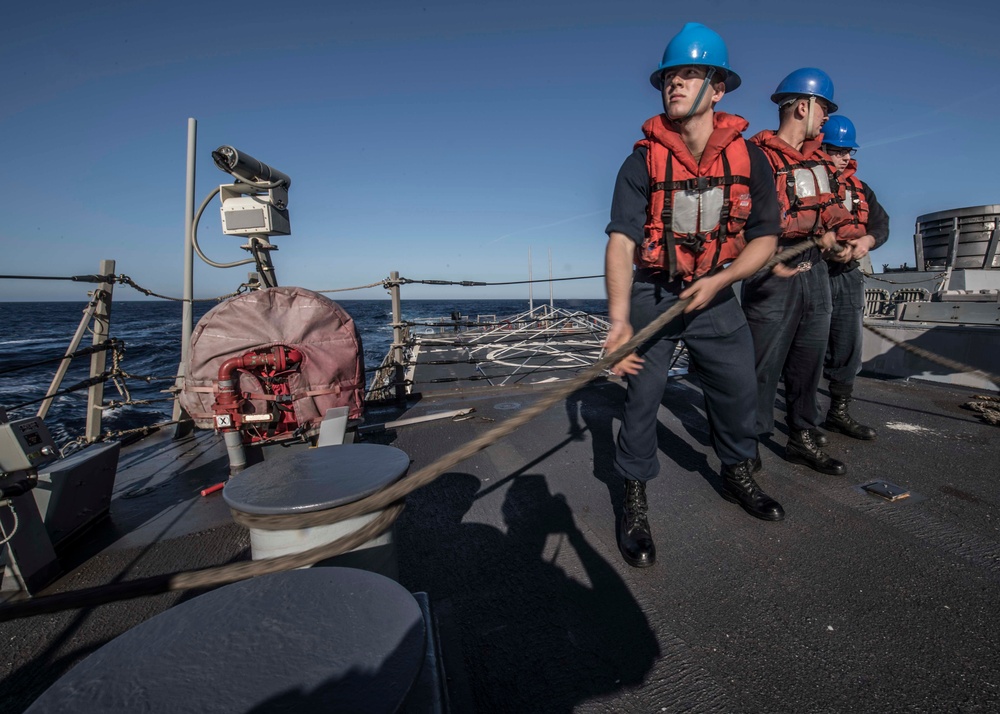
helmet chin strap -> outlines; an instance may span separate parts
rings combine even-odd
[[[683,122],[692,117],[703,99],[707,90],[716,71],[716,67],[707,67],[706,75],[704,79],[701,87],[685,116],[671,121],[678,122]]]

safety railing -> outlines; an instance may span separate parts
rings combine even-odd
[[[116,341],[109,339],[114,280],[115,260],[101,260],[98,275],[90,276],[75,276],[67,279],[83,282],[97,282],[97,287],[88,294],[91,299],[84,310],[82,318],[63,355],[58,361],[58,367],[43,397],[16,404],[4,405],[9,413],[38,403],[37,417],[44,419],[56,398],[83,389],[88,389],[84,440],[89,443],[97,440],[102,430],[103,401],[105,381],[114,376],[107,370],[108,353],[116,350],[120,346]],[[90,356],[89,377],[63,390],[62,386],[73,358]],[[80,349],[80,345],[88,330],[92,336],[92,347]],[[12,372],[41,363],[35,363],[9,368],[4,372]],[[57,360],[44,360],[46,364]]]
[[[404,401],[415,385],[413,352],[418,343],[430,343],[437,347],[464,347],[469,354],[462,359],[436,360],[427,364],[459,364],[474,365],[466,377],[446,377],[429,380],[428,384],[446,381],[488,381],[492,384],[504,384],[506,378],[517,376],[522,377],[531,372],[577,368],[582,364],[592,364],[603,354],[603,342],[610,323],[598,315],[577,311],[568,311],[543,303],[517,315],[499,318],[494,314],[472,317],[454,313],[448,318],[425,318],[415,322],[404,321],[401,309],[401,287],[408,283],[470,286],[504,285],[551,281],[545,280],[490,283],[474,281],[429,281],[400,278],[394,271],[385,285],[392,297],[394,341],[382,362],[374,371],[366,396],[367,402]],[[574,350],[566,353],[566,365],[557,367],[552,365],[528,367],[524,364],[517,365],[511,374],[483,375],[480,366],[493,361],[479,356],[477,350],[485,346],[495,347],[502,341],[504,351],[518,350],[525,354],[545,348],[545,343],[558,337],[565,338],[569,334],[586,335],[592,338],[592,348]],[[604,276],[584,276],[576,278],[562,278],[557,280],[575,280],[597,278]],[[461,332],[457,342],[448,336]]]
[[[78,448],[109,439],[126,439],[144,436],[161,427],[177,423],[133,411],[125,420],[115,419],[114,424],[143,422],[140,427],[107,430],[109,413],[127,408],[158,411],[158,407],[145,407],[155,402],[175,402],[175,393],[162,397],[150,392],[162,391],[150,386],[156,382],[174,382],[178,377],[171,368],[169,375],[130,374],[125,365],[125,340],[113,334],[111,318],[115,284],[128,285],[144,295],[171,301],[183,300],[157,294],[142,287],[126,275],[115,275],[115,260],[101,260],[98,274],[70,276],[20,275],[0,275],[0,279],[23,281],[69,281],[96,284],[95,288],[87,293],[89,298],[80,321],[61,356],[50,356],[44,352],[23,354],[0,365],[0,378],[12,380],[1,383],[2,406],[11,417],[24,416],[28,409],[37,406],[36,417],[47,418],[56,426],[53,435],[65,455]],[[47,343],[59,339],[44,320],[30,325],[33,332],[30,337]],[[79,403],[73,401],[73,394],[87,390],[84,419],[80,419]],[[250,289],[245,284],[235,293],[197,302],[219,301]],[[89,357],[89,370],[84,378],[79,359]],[[117,394],[114,398],[106,399],[106,387],[109,383]],[[50,384],[43,392],[35,387],[47,380]],[[91,346],[80,346],[89,333]],[[55,365],[54,375],[47,371],[49,365]],[[136,390],[146,394],[133,395]]]

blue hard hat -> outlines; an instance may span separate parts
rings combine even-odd
[[[668,43],[659,66],[650,77],[651,84],[656,88],[662,90],[662,71],[668,68],[693,65],[712,67],[721,71],[721,78],[724,79],[726,92],[731,92],[741,85],[741,78],[730,69],[727,47],[720,35],[702,24],[696,23],[687,23]]]
[[[817,68],[800,68],[787,75],[779,84],[776,90],[771,96],[771,101],[780,105],[787,99],[802,96],[815,96],[823,99],[829,104],[830,112],[837,112],[838,106],[833,102],[834,88],[832,80],[828,74]]]
[[[855,127],[851,121],[846,116],[840,115],[830,115],[823,127],[824,143],[843,148],[858,148],[856,141],[856,132]]]

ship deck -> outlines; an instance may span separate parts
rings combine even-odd
[[[410,497],[396,528],[401,582],[411,591],[429,593],[440,631],[453,712],[686,712],[997,711],[1000,699],[1000,499],[996,485],[1000,442],[998,430],[961,406],[973,393],[958,387],[859,378],[853,414],[879,429],[878,441],[860,442],[832,433],[828,450],[849,464],[846,477],[825,476],[782,461],[783,434],[763,446],[762,487],[783,504],[788,518],[780,524],[758,521],[724,500],[695,376],[679,376],[669,382],[660,413],[661,476],[647,487],[658,562],[648,569],[633,569],[621,561],[615,535],[624,489],[610,471],[624,388],[618,379],[599,379]],[[52,591],[248,558],[247,534],[231,522],[221,495],[198,496],[225,468],[225,452],[211,433],[174,442],[162,434],[125,449],[111,515],[66,561],[71,572]],[[0,711],[20,712],[62,673],[105,641],[189,595],[170,594],[1,624]],[[369,424],[474,407],[469,419],[426,422],[366,435],[364,440],[394,445],[410,455],[414,471],[519,413],[551,386],[546,384],[495,385],[479,382],[433,382],[403,408],[373,406],[366,417]],[[869,494],[859,487],[879,479],[910,489],[911,496],[893,503]]]

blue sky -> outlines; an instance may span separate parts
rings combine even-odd
[[[6,10],[0,33],[0,153],[7,175],[3,185],[2,274],[63,275],[94,273],[101,258],[116,259],[118,272],[161,294],[181,295],[187,117],[198,119],[198,202],[228,177],[213,166],[209,152],[221,144],[232,144],[290,175],[291,236],[275,239],[278,282],[321,290],[376,282],[395,270],[412,279],[520,280],[527,276],[529,248],[536,278],[548,274],[548,250],[556,277],[600,274],[613,180],[646,119],[662,110],[658,94],[647,82],[670,37],[688,20],[705,23],[723,35],[744,85],[718,106],[750,120],[750,133],[776,126],[776,111],[767,98],[784,75],[801,66],[820,66],[834,78],[837,103],[858,127],[860,171],[891,215],[891,240],[872,256],[876,265],[913,263],[913,225],[917,214],[1000,201],[1000,148],[995,135],[1000,106],[998,4],[909,2],[890,8],[869,2],[814,3],[707,0],[698,3],[513,0],[504,3],[434,2],[146,3],[97,1],[89,3],[19,3]],[[86,287],[72,283],[0,281],[0,300],[83,299]],[[210,258],[225,263],[245,257],[240,238],[222,236],[216,200],[201,222],[199,241]],[[228,293],[246,277],[247,266],[223,271],[195,262],[196,297]],[[487,298],[527,295],[525,286],[485,289],[408,286],[404,298]],[[603,297],[601,280],[556,284],[556,297]],[[377,287],[341,298],[383,298]],[[122,285],[116,299],[137,299],[142,295]]]

